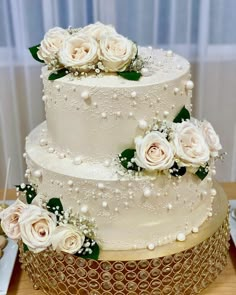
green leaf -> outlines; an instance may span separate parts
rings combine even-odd
[[[141,169],[136,163],[131,160],[135,157],[135,154],[136,150],[134,149],[126,149],[119,155],[119,159],[122,166],[127,169],[129,170],[140,171]]]
[[[75,255],[79,257],[81,257],[85,259],[89,259],[98,260],[99,255],[100,251],[99,245],[94,241],[88,238],[86,238],[85,240],[85,244],[87,242],[93,243],[95,244],[91,247],[90,248],[92,251],[93,252],[89,254],[86,250],[87,249],[83,246],[80,251],[81,252],[83,253],[76,253]]]
[[[34,198],[36,197],[37,193],[35,189],[32,185],[28,184],[21,184],[16,186],[17,190],[23,193],[23,195],[25,195],[27,203],[30,204],[31,204]]]
[[[124,78],[128,80],[138,81],[142,75],[141,74],[141,73],[133,71],[126,71],[122,72],[117,72],[117,74]]]
[[[39,49],[40,45],[39,43],[38,45],[36,45],[32,47],[29,48],[29,50],[33,58],[39,62],[44,63],[46,63],[38,57],[37,53]]]
[[[182,123],[180,122],[188,120],[190,119],[190,115],[189,111],[185,108],[185,105],[180,111],[173,121],[175,123]]]
[[[59,198],[52,198],[48,201],[47,206],[47,210],[50,212],[54,213],[57,217],[58,219],[58,214],[61,215],[63,210],[63,207],[61,202]]]
[[[176,177],[181,176],[183,176],[186,172],[186,167],[182,166],[178,166],[178,165],[175,161],[173,165],[170,169],[171,172],[170,173],[171,175]]]
[[[202,180],[208,175],[208,165],[204,167],[202,166],[201,165],[195,174]]]
[[[68,73],[68,69],[64,68],[60,69],[56,71],[51,73],[48,78],[50,80],[55,80],[63,77],[67,75]]]
[[[29,250],[28,246],[24,243],[23,244],[23,251],[24,253],[28,251],[29,251]]]

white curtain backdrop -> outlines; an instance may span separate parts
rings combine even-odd
[[[224,149],[228,154],[223,163],[219,163],[217,177],[221,180],[231,181],[236,180],[236,60],[236,1],[230,0],[113,0],[0,0],[0,145],[0,187],[3,187],[8,157],[11,157],[12,161],[9,186],[13,186],[24,180],[24,172],[25,166],[23,157],[25,136],[38,124],[44,120],[44,108],[42,100],[42,86],[39,78],[41,65],[31,59],[27,48],[40,42],[45,32],[53,26],[69,27],[67,26],[78,27],[98,21],[114,25],[120,33],[130,38],[141,45],[151,45],[156,47],[169,48],[189,59],[192,64],[192,72],[195,88],[193,100],[194,110],[194,115],[202,119],[205,118],[212,122],[220,136]]]

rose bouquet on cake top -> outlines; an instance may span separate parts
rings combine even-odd
[[[135,149],[125,149],[119,156],[119,160],[122,166],[129,170],[155,172],[169,173],[173,176],[183,176],[187,170],[192,173],[194,173],[202,180],[207,176],[210,165],[214,165],[214,160],[220,156],[219,152],[222,148],[218,136],[210,123],[206,121],[202,121],[202,122],[190,117],[189,111],[184,106],[180,112],[172,122],[164,120],[156,123],[142,136],[136,137],[134,141],[135,145]]]
[[[138,80],[141,75],[141,70],[144,64],[142,60],[138,55],[138,50],[137,46],[134,42],[119,34],[116,31],[112,26],[97,22],[97,23],[86,26],[82,28],[72,29],[63,29],[59,27],[54,27],[47,32],[40,44],[29,48],[32,55],[37,61],[47,64],[49,69],[52,71],[48,78],[52,80],[62,77],[70,73],[76,76],[85,75],[89,72],[93,72],[99,74],[102,72],[107,72],[116,73],[127,79],[134,80]]]
[[[8,237],[16,241],[21,240],[23,244],[24,251],[31,251],[35,253],[38,253],[49,248],[59,252],[63,251],[64,252],[87,258],[97,259],[99,254],[99,245],[95,242],[96,234],[96,229],[95,220],[72,212],[71,208],[64,210],[59,198],[53,198],[47,201],[43,195],[37,195],[35,189],[30,185],[22,184],[16,188],[21,195],[26,197],[27,204],[18,199],[17,198],[16,202],[4,210],[0,213],[1,225],[3,230]]]

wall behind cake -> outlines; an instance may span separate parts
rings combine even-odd
[[[235,13],[236,9],[236,1],[232,0],[128,0],[41,0],[26,0],[22,1],[6,0],[0,0],[0,7],[0,159],[0,187],[3,187],[8,156],[12,159],[9,187],[24,180],[24,160],[22,156],[24,149],[24,140],[29,131],[44,119],[44,107],[41,99],[42,95],[42,86],[39,78],[40,72],[40,65],[32,60],[28,52],[27,48],[40,42],[45,32],[53,26],[69,27],[67,26],[78,27],[98,21],[114,25],[120,33],[132,39],[141,45],[151,45],[156,47],[169,48],[189,59],[192,64],[192,71],[195,88],[193,101],[194,107],[194,115],[202,119],[207,118],[215,127],[221,138],[224,149],[228,154],[223,163],[219,163],[219,167],[217,175],[220,180],[231,181],[236,180],[236,121],[235,117],[236,105],[236,35],[235,31],[236,23]]]

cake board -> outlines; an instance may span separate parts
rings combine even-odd
[[[57,253],[51,250],[47,250],[37,254],[29,251],[25,252],[20,244],[20,259],[23,268],[28,274],[32,282],[35,289],[41,289],[45,294],[92,295],[187,295],[197,294],[204,289],[212,282],[216,279],[227,263],[229,243],[228,202],[225,193],[218,183],[214,181],[214,186],[217,192],[213,205],[212,216],[200,227],[199,232],[188,235],[184,242],[175,242],[158,247],[152,251],[148,250],[113,251],[101,251],[98,261],[87,259],[64,253]]]

